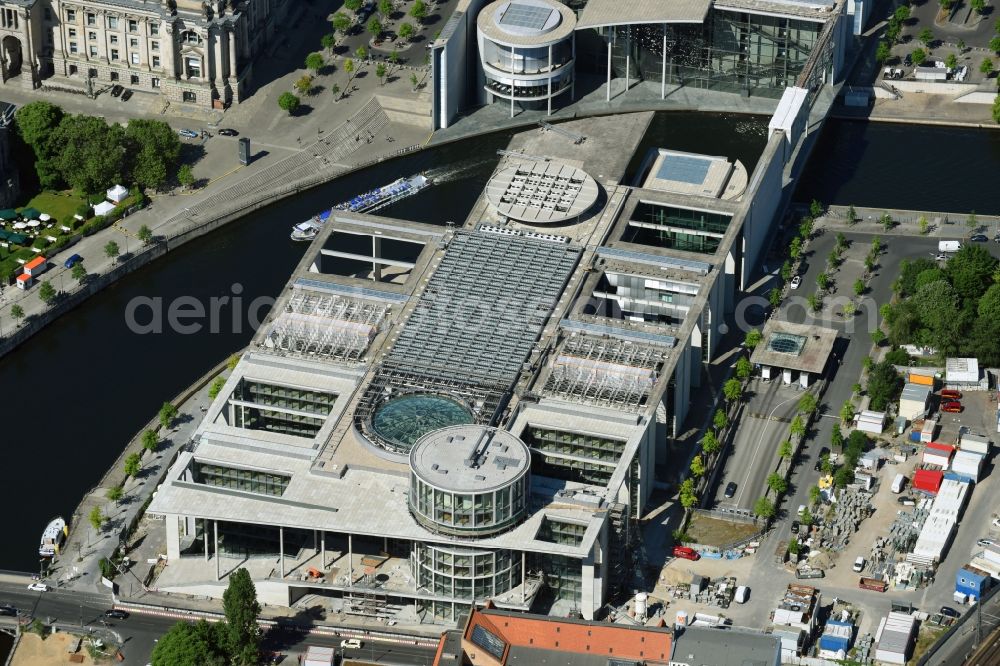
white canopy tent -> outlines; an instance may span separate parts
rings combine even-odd
[[[115,208],[115,204],[105,201],[94,206],[94,214],[103,216],[108,214]]]
[[[106,191],[107,199],[115,203],[120,203],[128,194],[128,189],[119,184],[117,184]]]

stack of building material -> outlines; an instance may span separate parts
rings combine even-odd
[[[826,625],[819,642],[819,656],[828,659],[845,660],[850,647],[851,639],[853,635],[853,626],[850,622],[834,620],[829,620]]]

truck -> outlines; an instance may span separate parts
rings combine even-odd
[[[905,485],[906,477],[901,473],[896,475],[892,483],[891,488],[891,492],[898,494],[902,491]]]
[[[862,577],[859,581],[858,588],[882,592],[886,592],[888,585],[884,580],[872,578]]]
[[[961,247],[961,242],[956,240],[941,240],[938,244],[938,251],[942,253],[950,253],[957,252]]]

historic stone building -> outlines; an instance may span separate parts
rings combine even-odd
[[[42,85],[91,93],[116,83],[139,92],[159,94],[172,103],[187,103],[205,107],[218,107],[242,101],[249,93],[254,58],[265,49],[293,0],[24,0],[0,0],[0,50],[3,84],[34,88]]]

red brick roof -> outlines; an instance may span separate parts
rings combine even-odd
[[[663,628],[637,627],[604,623],[562,619],[500,611],[484,608],[474,610],[465,629],[464,637],[469,640],[475,626],[481,626],[507,643],[502,664],[506,661],[511,646],[609,656],[637,660],[670,660],[672,632]]]

